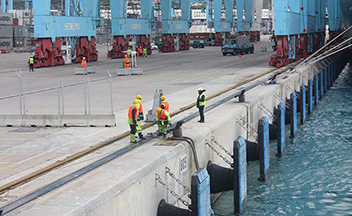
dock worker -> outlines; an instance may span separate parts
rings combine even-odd
[[[131,51],[130,46],[127,51],[127,56],[130,57],[131,55]]]
[[[159,107],[156,111],[156,121],[158,125],[158,136],[164,135],[162,136],[165,137],[166,137],[167,131],[167,127],[169,123],[171,126],[171,119],[169,114],[167,110],[166,112],[166,109],[163,109]]]
[[[86,68],[87,67],[87,63],[85,58],[84,56],[81,62],[81,64],[82,68]]]
[[[140,47],[138,50],[138,51],[141,57],[142,55],[143,57],[143,49]]]
[[[28,62],[29,66],[29,72],[32,72],[30,71],[34,72],[34,59],[33,55],[31,55]]]
[[[136,101],[138,102],[137,110],[138,110],[137,129],[138,137],[141,139],[145,139],[142,133],[141,120],[144,120],[143,108],[141,100],[142,99],[141,95],[137,95],[136,97]]]
[[[129,107],[128,114],[128,123],[130,126],[130,143],[136,143],[135,136],[137,129],[138,111],[137,106],[138,108],[138,101],[136,100],[134,100],[132,105]]]
[[[124,62],[124,66],[125,68],[129,68],[129,65],[130,61],[128,56],[126,55],[125,54]]]
[[[162,108],[162,106],[164,106],[164,110],[165,108],[168,113],[169,111],[169,104],[166,100],[166,97],[163,95],[160,97],[161,101],[160,107]]]
[[[206,104],[206,97],[204,93],[206,90],[202,88],[199,88],[198,90],[197,105],[198,110],[199,108],[200,120],[197,122],[202,123],[204,123],[205,122],[204,111]]]
[[[143,48],[143,57],[147,57],[147,48]]]

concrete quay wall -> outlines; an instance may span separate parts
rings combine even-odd
[[[186,207],[174,197],[160,184],[156,180],[156,174],[174,191],[189,203],[186,191],[165,173],[165,167],[169,168],[184,184],[190,188],[191,182],[191,176],[196,170],[192,150],[187,142],[181,141],[169,141],[154,139],[148,143],[90,173],[75,181],[58,189],[47,195],[9,214],[12,215],[95,215],[99,216],[112,215],[156,215],[159,201],[164,198],[167,203],[184,208]],[[276,84],[261,85],[254,88],[245,93],[246,102],[240,103],[234,99],[206,113],[206,124],[199,124],[196,119],[183,125],[183,135],[193,139],[196,147],[196,152],[199,162],[200,168],[206,167],[208,160],[225,167],[230,167],[220,158],[204,143],[207,139],[210,143],[213,138],[232,153],[233,142],[238,136],[242,136],[246,139],[254,141],[254,137],[238,123],[238,118],[243,117],[250,127],[257,128],[259,119],[265,116],[272,122],[274,118],[263,111],[263,107],[272,112],[280,101],[285,101],[293,91],[299,91],[300,85],[307,84],[307,79],[312,79],[312,75],[322,67],[324,63],[319,63],[309,66],[278,76]],[[226,157],[226,155],[214,144],[212,145]],[[164,146],[169,144],[178,144],[174,146]],[[275,95],[279,95],[280,99]]]

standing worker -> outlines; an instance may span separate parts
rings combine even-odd
[[[200,119],[198,122],[200,123],[204,123],[205,121],[204,113],[204,109],[206,105],[206,97],[204,93],[206,90],[202,88],[199,88],[198,91],[198,95],[199,93],[197,100],[197,108],[199,109]]]
[[[131,51],[130,46],[127,51],[127,56],[130,57],[131,55]]]
[[[128,123],[130,126],[130,131],[131,129],[130,136],[130,143],[137,143],[136,139],[135,141],[135,136],[137,129],[138,110],[137,108],[138,106],[138,101],[136,100],[134,100],[132,106],[129,107],[128,114]]]
[[[129,68],[129,65],[130,61],[128,56],[126,55],[125,54],[124,62],[124,66],[125,68]]]
[[[137,128],[137,132],[140,139],[145,139],[142,133],[141,120],[144,120],[143,109],[142,103],[141,100],[142,99],[141,95],[137,95],[136,100],[138,103],[137,109],[138,111]]]
[[[138,50],[138,51],[141,57],[143,54],[143,49],[140,47]]]
[[[32,72],[30,71],[34,72],[34,59],[33,55],[31,55],[28,62],[29,66],[29,72]]]
[[[162,136],[165,137],[166,137],[167,131],[167,125],[170,124],[171,126],[171,119],[169,114],[166,110],[159,107],[156,111],[156,121],[158,125],[158,136],[164,135]]]
[[[147,57],[147,48],[143,48],[143,57]]]
[[[166,100],[165,96],[164,95],[160,97],[161,101],[160,107],[164,109],[168,112],[169,112],[169,104]]]
[[[82,68],[86,68],[87,67],[87,63],[85,58],[84,56],[81,62],[81,64]]]

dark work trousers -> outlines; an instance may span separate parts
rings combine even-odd
[[[206,106],[199,106],[198,110],[199,108],[200,120],[202,122],[206,121],[205,120],[204,115],[204,107]]]
[[[33,68],[35,68],[33,66],[35,65],[33,64],[29,64],[29,71],[30,71],[34,72]]]
[[[136,124],[130,124],[131,134],[134,134],[132,135],[136,134],[137,130],[136,128]]]

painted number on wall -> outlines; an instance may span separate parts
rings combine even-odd
[[[185,172],[187,169],[187,156],[185,155],[183,156],[181,156],[180,159],[180,169],[181,173]]]

